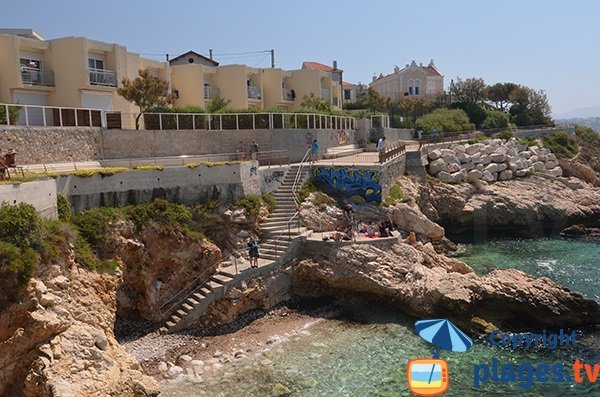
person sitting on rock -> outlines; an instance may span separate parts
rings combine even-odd
[[[341,241],[343,236],[338,227],[330,236],[333,241]]]
[[[390,237],[388,229],[385,227],[385,223],[384,222],[380,222],[378,226],[379,228],[379,237]]]
[[[346,229],[342,238],[342,240],[349,241],[353,239],[353,237],[352,226],[348,226]]]

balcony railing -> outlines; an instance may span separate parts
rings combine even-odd
[[[90,68],[89,73],[90,85],[97,85],[113,87],[117,87],[117,77],[116,72],[108,70]]]
[[[247,89],[248,94],[248,98],[255,99],[261,99],[261,92],[260,88],[252,86],[248,86]]]
[[[204,98],[207,99],[213,99],[219,96],[219,92],[218,88],[209,86],[204,86]]]
[[[282,95],[284,100],[290,101],[294,101],[295,97],[295,94],[293,90],[284,88],[282,90]]]
[[[321,89],[321,97],[322,99],[331,100],[331,91],[327,89]]]
[[[21,67],[21,71],[22,83],[27,85],[46,86],[55,86],[54,77],[53,72],[48,70],[42,70],[34,68],[26,67]]]

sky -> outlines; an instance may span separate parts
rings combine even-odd
[[[152,59],[164,59],[167,52],[172,57],[192,49],[206,55],[211,48],[221,64],[240,63],[260,67],[270,67],[270,57],[265,54],[239,56],[217,55],[274,49],[276,68],[299,69],[303,61],[314,61],[329,64],[335,59],[343,70],[345,81],[369,83],[375,73],[391,74],[395,65],[402,67],[413,60],[427,65],[432,58],[444,77],[444,86],[448,87],[451,79],[475,77],[484,79],[486,83],[513,82],[546,91],[554,116],[572,115],[575,109],[580,116],[600,116],[600,45],[600,2],[577,0],[566,1],[508,0],[431,0],[425,1],[389,0],[350,1],[308,0],[299,1],[271,0],[239,1],[228,0],[206,1],[104,0],[100,2],[81,0],[31,0],[27,1],[8,1],[2,8],[0,28],[32,28],[47,39],[69,36],[80,36],[126,46],[128,50]]]

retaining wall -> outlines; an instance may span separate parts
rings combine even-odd
[[[24,202],[33,205],[41,216],[51,219],[58,219],[57,204],[57,194],[56,183],[54,179],[49,180],[37,181],[23,183],[5,184],[0,184],[0,203],[5,202],[9,204],[19,204]]]
[[[193,169],[186,167],[170,167],[163,170],[132,170],[119,172],[112,175],[104,175],[97,173],[89,177],[84,177],[73,175],[58,176],[56,183],[58,192],[67,196],[75,212],[102,206],[120,206],[148,202],[156,198],[162,198],[173,202],[190,205],[200,201],[217,200],[223,203],[232,203],[249,194],[260,194],[260,181],[257,161],[246,162],[214,166],[200,165]]]
[[[5,153],[10,149],[17,150],[17,164],[32,164],[69,162],[102,159],[102,128],[78,127],[37,127],[15,126],[1,126],[0,131],[0,154]]]

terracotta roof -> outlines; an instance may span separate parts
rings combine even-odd
[[[316,62],[303,62],[302,67],[304,69],[322,70],[323,71],[330,72],[334,69],[332,67]]]
[[[193,55],[197,56],[213,64],[213,66],[217,66],[220,64],[219,63],[205,56],[194,51],[189,51],[184,53],[174,58],[169,60],[170,63],[179,59],[186,56]]]
[[[342,85],[345,87],[354,87],[355,85],[355,84],[347,82],[342,82]]]

